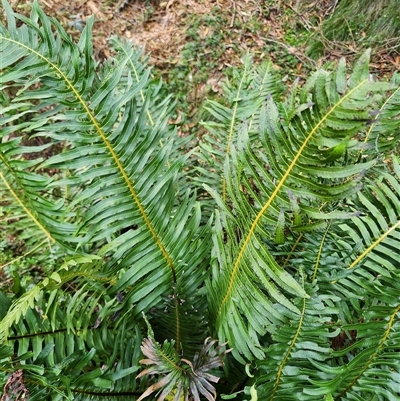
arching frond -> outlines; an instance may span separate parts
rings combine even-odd
[[[234,70],[232,79],[226,81],[223,86],[224,92],[224,103],[208,100],[204,107],[210,117],[209,121],[203,121],[203,126],[207,129],[207,133],[200,140],[198,153],[196,153],[199,163],[196,169],[200,175],[193,178],[201,187],[204,183],[213,188],[226,200],[226,183],[223,174],[223,166],[226,158],[230,155],[231,149],[237,142],[237,137],[242,123],[246,121],[252,134],[256,134],[259,126],[259,114],[261,106],[268,96],[279,97],[282,92],[282,84],[271,63],[263,63],[258,68],[252,67],[252,58],[248,54],[243,60],[242,70]]]
[[[400,289],[398,279],[400,272],[400,265],[398,254],[400,247],[400,222],[399,217],[400,191],[400,172],[398,160],[393,158],[393,174],[381,171],[379,179],[369,184],[364,192],[358,196],[355,206],[364,213],[359,217],[352,219],[351,223],[340,226],[358,246],[358,252],[349,256],[346,268],[346,277],[337,280],[334,287],[343,288],[354,295],[342,301],[358,306],[347,319],[342,331],[346,333],[352,332],[356,342],[338,351],[333,356],[347,360],[346,373],[336,389],[337,394],[336,399],[367,399],[377,393],[380,400],[394,399],[400,395],[400,377],[398,367],[393,365],[392,356],[400,350],[398,340],[400,333],[399,319],[400,313],[399,293]],[[354,294],[354,288],[359,290]]]
[[[176,202],[176,186],[185,158],[171,157],[175,133],[168,125],[171,109],[169,100],[158,96],[159,87],[152,83],[149,70],[140,60],[140,54],[115,40],[114,45],[120,51],[115,58],[96,68],[91,53],[90,32],[93,21],[89,20],[78,45],[73,43],[60,25],[47,18],[36,2],[32,9],[31,20],[18,15],[23,24],[17,28],[17,19],[7,4],[6,8],[9,27],[1,32],[2,54],[7,60],[0,78],[3,85],[18,85],[21,89],[16,103],[20,108],[29,106],[36,111],[30,120],[22,126],[25,130],[51,139],[53,143],[66,144],[63,152],[55,154],[37,166],[44,175],[42,187],[36,184],[35,177],[19,160],[24,154],[25,148],[16,147],[4,157],[4,167],[8,175],[16,171],[14,181],[22,174],[32,187],[31,193],[21,186],[24,196],[34,203],[32,212],[25,208],[40,229],[64,247],[90,253],[100,253],[106,262],[101,268],[116,275],[112,289],[106,289],[111,294],[123,293],[125,306],[129,311],[134,304],[132,319],[160,303],[173,293],[173,287],[180,281],[185,280],[183,297],[195,292],[202,284],[210,246],[208,241],[209,231],[201,228],[200,207],[189,193],[182,197],[181,202]],[[49,192],[66,194],[62,202],[63,213],[52,202]],[[190,280],[191,272],[204,272],[192,275],[199,280]],[[176,332],[179,346],[183,336]]]
[[[215,242],[217,262],[210,291],[210,302],[213,306],[212,315],[218,329],[220,340],[228,340],[238,358],[241,352],[248,359],[262,355],[256,333],[263,336],[270,324],[269,316],[273,316],[271,299],[275,300],[293,312],[301,313],[289,299],[288,295],[306,297],[306,293],[294,279],[295,269],[282,269],[272,255],[267,245],[268,241],[284,242],[284,231],[290,227],[305,228],[322,219],[349,218],[352,214],[334,211],[335,202],[350,196],[361,188],[359,182],[365,171],[373,167],[374,161],[346,165],[342,156],[358,143],[354,137],[359,130],[367,128],[370,108],[375,107],[375,97],[370,95],[382,87],[371,82],[364,70],[368,59],[364,59],[347,83],[341,80],[344,66],[340,65],[335,75],[322,71],[317,72],[303,88],[299,96],[301,103],[294,101],[295,93],[284,103],[276,104],[271,97],[261,108],[259,136],[262,147],[254,149],[248,127],[244,126],[238,135],[237,150],[232,146],[231,157],[226,159],[225,174],[227,185],[227,205],[221,218],[221,228],[217,229]],[[249,320],[248,305],[258,310],[257,319]],[[338,144],[344,147],[342,153],[332,158]]]
[[[288,317],[286,323],[271,326],[271,336],[265,339],[265,358],[257,362],[256,376],[254,382],[258,398],[268,400],[313,400],[317,398],[332,396],[334,400],[374,399],[381,400],[396,399],[399,395],[399,373],[397,364],[394,360],[399,348],[399,285],[398,278],[400,266],[397,255],[400,244],[398,211],[400,196],[399,186],[400,178],[397,158],[393,160],[392,174],[379,170],[379,177],[375,182],[371,180],[346,208],[356,210],[360,214],[340,224],[332,223],[319,232],[305,233],[297,244],[296,252],[288,255],[291,262],[304,270],[304,282],[315,283],[307,291],[311,298],[296,301],[301,312],[299,316]]]
[[[73,395],[79,399],[116,399],[124,395],[139,396],[139,382],[134,381],[139,367],[141,332],[139,327],[127,314],[121,315],[121,297],[111,297],[106,295],[102,284],[108,280],[99,270],[99,266],[87,257],[80,259],[72,260],[58,273],[53,273],[51,280],[46,279],[18,300],[2,320],[2,334],[6,334],[8,343],[12,344],[16,357],[4,363],[4,371],[11,373],[23,368],[23,382],[33,398]],[[76,292],[67,293],[61,289],[67,285],[75,285]],[[17,311],[22,317],[17,319],[14,315]],[[15,324],[10,324],[11,319],[15,319]],[[6,326],[9,330],[4,333]]]

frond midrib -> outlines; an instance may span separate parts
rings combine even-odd
[[[34,49],[26,45],[11,38],[0,36],[0,39],[8,41],[18,46],[20,46],[44,61],[53,69],[58,76],[62,78],[78,101],[82,106],[98,134],[108,150],[133,199],[139,210],[143,220],[166,261],[171,270],[174,282],[176,282],[176,269],[172,260],[172,259],[162,241],[158,235],[137,194],[132,183],[129,178],[116,152],[108,140],[106,135],[101,128],[100,125],[79,92],[65,74],[57,65]]]
[[[350,266],[347,267],[347,270],[350,270],[354,268],[371,252],[386,238],[399,227],[400,227],[400,219],[398,222],[391,227],[386,231],[378,238],[366,249],[352,262]]]
[[[304,297],[303,301],[303,305],[297,329],[295,335],[294,335],[290,344],[280,364],[279,363],[278,371],[277,371],[275,384],[270,397],[268,401],[272,401],[278,389],[281,379],[282,373],[287,361],[288,361],[290,354],[295,345],[300,333],[303,323],[305,315],[306,305],[306,300]]]
[[[34,215],[25,205],[18,195],[17,195],[8,182],[5,178],[2,172],[0,172],[0,178],[13,197],[16,201],[22,208],[28,216],[38,227],[45,235],[48,240],[54,243],[56,242],[56,241],[53,237],[48,231],[38,220]]]
[[[228,156],[230,155],[231,144],[233,137],[234,128],[236,121],[236,117],[239,103],[240,99],[240,94],[245,78],[247,74],[248,67],[249,67],[247,62],[245,62],[245,69],[242,75],[242,78],[239,85],[237,90],[236,95],[233,101],[235,102],[230,123],[229,131],[227,141],[227,147],[226,145],[225,155]],[[226,179],[227,178],[223,177],[222,182],[222,198],[224,202],[226,199]]]
[[[387,327],[379,344],[374,352],[365,364],[358,374],[353,380],[335,399],[337,401],[341,400],[343,395],[347,393],[358,381],[374,360],[377,356],[384,345],[390,333],[392,327],[395,321],[395,317],[400,310],[400,303],[391,315],[388,322]]]
[[[140,82],[140,78],[136,67],[132,61],[133,60],[129,60],[128,62],[131,67],[131,68],[134,73],[136,82],[138,83]],[[147,115],[151,126],[154,126],[155,124],[150,112],[150,110],[147,110]],[[143,104],[145,101],[145,96],[143,91],[141,88],[140,93]],[[127,52],[126,52],[124,47],[122,46],[120,46],[119,50],[122,51],[127,57]]]
[[[294,157],[281,179],[277,184],[273,192],[268,200],[261,209],[255,218],[238,252],[238,255],[234,263],[231,275],[229,281],[226,293],[223,297],[216,316],[219,317],[225,304],[231,296],[236,278],[240,267],[241,261],[252,237],[253,236],[261,218],[275,199],[294,168],[306,147],[311,139],[322,125],[335,110],[356,91],[364,85],[369,79],[364,79],[344,96],[324,115],[307,136]]]
[[[377,114],[374,119],[368,131],[364,140],[364,143],[367,143],[370,136],[377,121],[378,122],[379,120],[379,116],[384,108],[390,103],[391,99],[395,97],[396,93],[397,93],[400,91],[400,87],[398,87],[385,101]]]

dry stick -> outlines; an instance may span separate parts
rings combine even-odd
[[[279,45],[285,48],[289,53],[293,55],[300,60],[303,64],[307,64],[307,62],[311,64],[314,68],[316,66],[316,62],[307,56],[303,55],[301,56],[297,54],[292,50],[291,50],[289,46],[282,42],[272,39],[265,37],[267,38],[263,38],[265,41],[274,43]]]
[[[303,24],[307,31],[310,31],[310,27],[311,28],[314,26],[308,22],[308,21],[298,10],[300,0],[297,0],[295,7],[289,4],[285,4],[286,6],[296,13],[298,17],[302,20]]]
[[[234,23],[236,12],[236,7],[235,2],[236,1],[232,0],[231,1],[233,7],[233,11],[231,20],[230,27],[231,29],[234,25]]]
[[[329,13],[333,14],[335,11],[338,4],[339,0],[336,0],[334,4],[333,5],[330,9],[328,9],[327,13],[325,15],[328,13]]]

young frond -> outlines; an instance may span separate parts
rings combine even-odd
[[[243,60],[243,66],[239,73],[235,70],[233,80],[227,80],[224,85],[224,103],[208,100],[204,107],[209,117],[209,121],[202,121],[203,126],[207,129],[207,133],[200,139],[199,150],[196,154],[199,163],[196,169],[198,175],[193,178],[201,187],[204,183],[217,190],[225,201],[226,195],[226,183],[222,173],[225,159],[230,156],[231,148],[237,142],[238,132],[243,122],[247,121],[253,134],[257,133],[259,125],[259,114],[262,103],[269,96],[279,97],[282,92],[282,84],[271,63],[264,63],[257,68],[252,67],[252,59],[248,54]]]
[[[400,74],[395,74],[392,79],[392,92],[387,97],[383,96],[378,109],[370,112],[371,116],[371,125],[366,134],[364,141],[374,153],[388,154],[391,152],[395,152],[399,145],[400,119],[400,89],[399,85],[400,81]],[[368,155],[368,146],[366,152]]]
[[[204,396],[208,401],[214,401],[216,397],[216,393],[215,389],[210,382],[218,382],[219,378],[208,372],[223,365],[223,359],[225,354],[231,350],[223,350],[225,344],[214,347],[217,340],[206,339],[200,352],[195,355],[193,361],[182,358],[177,353],[173,342],[170,343],[166,341],[161,345],[155,340],[153,331],[146,319],[148,326],[148,338],[144,339],[141,348],[143,353],[147,358],[140,361],[139,363],[150,366],[137,375],[138,378],[148,375],[163,375],[162,379],[152,385],[139,397],[138,401],[143,399],[156,391],[160,392],[157,399],[163,401],[168,395],[173,396],[175,401],[182,399],[187,400],[191,397],[196,401],[200,401],[200,395]]]

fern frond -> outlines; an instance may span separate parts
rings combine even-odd
[[[371,112],[372,123],[366,134],[364,141],[365,143],[369,143],[374,152],[387,154],[396,150],[399,143],[399,138],[400,120],[399,116],[400,100],[400,87],[399,89],[400,76],[396,73],[392,79],[393,89],[389,96],[383,97],[383,101],[378,110]]]
[[[257,362],[258,371],[256,382],[256,388],[259,399],[272,400],[311,400],[308,391],[318,389],[314,382],[319,380],[322,382],[326,377],[324,373],[312,367],[314,362],[320,364],[328,363],[331,358],[331,339],[339,332],[331,329],[331,315],[338,312],[330,305],[339,299],[335,296],[320,296],[316,295],[308,299],[300,300],[299,306],[301,313],[300,317],[290,319],[273,333],[271,339],[271,345],[265,349],[266,357]],[[312,294],[316,293],[316,288],[309,287],[308,292]],[[320,387],[328,388],[329,383],[325,383]]]
[[[399,267],[399,263],[395,254],[400,244],[399,239],[400,222],[398,217],[400,196],[400,175],[394,175],[389,172],[381,171],[379,180],[369,182],[364,192],[359,194],[354,205],[358,210],[363,211],[362,215],[351,219],[351,224],[345,224],[341,225],[342,230],[346,232],[352,239],[355,243],[360,244],[357,254],[353,254],[351,263],[347,266],[347,270],[352,271],[363,270],[367,269],[377,275],[383,280],[395,273]],[[398,166],[398,161],[393,157],[393,164]]]
[[[263,336],[268,329],[272,306],[270,299],[277,301],[293,312],[300,313],[287,296],[307,297],[294,278],[296,270],[292,268],[282,269],[271,254],[268,244],[273,238],[280,243],[284,241],[282,234],[303,220],[312,226],[316,219],[349,218],[355,214],[343,212],[335,213],[335,202],[350,196],[362,188],[359,183],[365,172],[375,164],[373,160],[347,166],[342,156],[351,150],[348,143],[342,141],[346,138],[353,138],[360,129],[366,129],[370,117],[368,111],[375,106],[374,94],[383,87],[370,82],[365,71],[367,60],[363,59],[348,82],[344,86],[341,78],[343,66],[339,66],[336,76],[323,71],[318,71],[302,89],[299,98],[304,103],[296,104],[293,93],[287,102],[276,104],[271,97],[261,106],[259,136],[262,147],[253,149],[253,142],[247,126],[238,133],[237,146],[231,147],[231,157],[227,158],[224,171],[227,182],[227,205],[221,218],[221,226],[216,231],[216,251],[219,267],[215,268],[210,294],[210,301],[213,305],[212,315],[218,329],[220,340],[228,340],[236,358],[241,352],[247,359],[263,357],[256,334]],[[335,162],[325,156],[328,149],[332,149],[340,142],[346,149]],[[250,304],[258,311],[257,319],[251,318],[247,309]],[[218,203],[223,205],[224,201],[220,199]]]
[[[35,0],[30,18],[14,13],[6,0],[2,0],[8,26],[0,25],[1,88],[0,145],[0,224],[12,225],[12,233],[24,242],[26,256],[35,253],[38,274],[20,286],[17,279],[25,273],[7,259],[5,273],[15,276],[15,286],[0,294],[0,343],[0,376],[0,386],[8,397],[14,382],[32,400],[73,398],[86,400],[131,398],[141,400],[150,395],[162,399],[217,399],[216,386],[228,343],[233,355],[223,373],[230,375],[217,390],[231,390],[230,397],[243,393],[264,400],[397,400],[399,393],[399,318],[400,166],[397,155],[390,158],[387,151],[398,151],[398,76],[390,84],[374,82],[368,71],[368,52],[358,61],[349,77],[343,60],[332,73],[319,69],[302,87],[296,81],[284,100],[282,87],[270,63],[255,69],[249,56],[225,86],[225,100],[205,103],[210,121],[202,123],[207,130],[196,151],[187,151],[190,138],[181,138],[171,120],[175,105],[162,83],[153,78],[142,51],[113,37],[114,57],[98,64],[92,59],[91,18],[76,44],[56,20],[48,18]],[[147,338],[143,340],[145,315],[149,317]],[[211,332],[220,342],[206,338]],[[194,181],[198,194],[189,187]]]
[[[72,396],[73,394],[80,399],[116,399],[123,395],[137,396],[141,394],[138,389],[139,383],[134,381],[139,366],[141,333],[138,327],[128,314],[120,318],[121,306],[119,300],[104,296],[104,290],[99,286],[84,285],[73,294],[64,293],[61,288],[72,281],[72,277],[81,276],[85,272],[92,275],[92,280],[102,281],[88,265],[61,272],[57,279],[47,283],[51,291],[41,293],[35,300],[35,307],[26,310],[22,319],[12,326],[7,341],[13,345],[17,358],[11,358],[3,365],[6,372],[12,372],[17,366],[24,371],[24,382],[33,397],[41,395],[54,396],[55,394]],[[8,324],[9,314],[1,323]],[[13,310],[22,310],[17,304]],[[20,305],[22,300],[17,300]]]
[[[139,362],[145,365],[152,365],[143,371],[137,376],[139,378],[145,375],[164,375],[163,379],[152,385],[139,397],[138,401],[143,399],[156,391],[162,391],[157,398],[162,401],[174,391],[174,400],[178,400],[182,398],[189,400],[189,388],[191,397],[196,401],[200,401],[200,394],[210,401],[216,400],[216,392],[210,382],[218,382],[219,378],[207,372],[213,369],[223,366],[223,357],[229,350],[221,351],[225,344],[220,345],[214,348],[215,340],[206,339],[200,352],[194,356],[193,362],[186,359],[180,358],[175,349],[173,342],[164,342],[162,346],[156,342],[152,329],[146,319],[148,327],[148,338],[144,340],[141,348],[143,353],[147,358]]]
[[[103,289],[112,296],[123,293],[126,312],[134,305],[132,319],[159,304],[173,292],[172,288],[182,277],[189,278],[192,273],[204,271],[209,253],[209,230],[202,229],[200,205],[195,202],[195,195],[181,193],[176,187],[186,157],[169,157],[174,150],[175,131],[168,126],[172,103],[159,95],[160,87],[152,82],[149,69],[140,61],[140,53],[116,41],[115,46],[122,51],[113,59],[96,68],[91,53],[91,28],[93,21],[89,19],[78,44],[74,44],[60,25],[46,17],[36,1],[33,6],[31,19],[13,14],[9,6],[5,6],[9,28],[1,30],[2,55],[9,57],[0,80],[4,86],[15,85],[21,88],[16,101],[19,107],[31,107],[36,113],[23,127],[26,131],[49,138],[52,142],[65,144],[65,150],[47,159],[37,167],[42,172],[58,171],[40,187],[34,185],[31,193],[22,188],[23,193],[33,201],[40,194],[44,201],[33,206],[37,220],[44,219],[48,230],[63,247],[89,254],[99,253],[107,262],[102,265],[103,271],[112,272],[116,278],[111,289]],[[25,148],[16,147],[5,159],[5,165],[13,162],[20,175],[26,174],[26,165],[17,165],[18,158],[23,157]],[[70,195],[63,200],[63,212],[44,203],[52,201],[48,191]],[[187,279],[184,297],[200,288],[207,274],[195,275],[198,281]],[[177,332],[178,345],[189,336]],[[182,197],[177,203],[177,193]]]
[[[335,302],[338,311],[331,317],[340,331],[332,341],[333,353],[325,364],[312,362],[316,368],[328,376],[322,380],[318,379],[312,382],[315,386],[304,390],[310,398],[330,393],[336,400],[369,399],[376,395],[378,400],[395,399],[399,396],[399,378],[397,366],[393,366],[392,356],[398,351],[399,281],[400,266],[397,255],[400,244],[398,211],[400,197],[398,160],[393,158],[393,167],[386,167],[379,169],[379,178],[368,181],[364,191],[359,193],[350,204],[351,208],[358,210],[360,216],[351,218],[347,223],[331,226],[331,233],[326,236],[326,250],[330,250],[329,254],[330,260],[321,265],[315,275],[323,292],[333,294],[340,299]],[[393,169],[390,172],[383,169]]]
[[[365,310],[363,314],[365,321],[361,323],[343,326],[343,330],[356,332],[357,340],[355,344],[335,353],[334,356],[343,356],[351,353],[355,355],[348,363],[346,367],[346,373],[342,378],[337,389],[337,395],[334,399],[352,399],[356,396],[367,399],[379,393],[379,399],[395,399],[400,396],[400,372],[393,356],[400,351],[399,343],[400,331],[399,318],[400,306],[398,302],[398,295],[399,287],[397,287],[396,292],[392,292],[392,298],[397,302],[397,306],[376,305]]]
[[[224,104],[214,101],[207,101],[204,107],[211,119],[202,123],[208,132],[200,139],[199,150],[196,154],[199,164],[196,169],[199,173],[199,177],[194,177],[195,182],[199,182],[202,187],[204,183],[215,189],[221,194],[222,199],[226,200],[226,183],[222,173],[225,160],[230,154],[231,148],[237,141],[238,131],[242,122],[247,121],[253,134],[258,131],[260,107],[268,96],[279,96],[282,92],[282,87],[271,63],[264,63],[256,68],[252,66],[252,58],[248,54],[243,60],[243,66],[241,72],[235,70],[232,79],[226,81],[223,87],[224,91]]]
[[[329,395],[335,400],[368,399],[375,397],[379,400],[396,399],[399,394],[399,377],[397,364],[393,360],[398,349],[399,286],[398,282],[399,266],[397,254],[400,244],[398,215],[399,195],[399,172],[397,159],[393,159],[393,173],[379,171],[379,179],[368,181],[363,192],[358,193],[346,208],[358,211],[358,216],[351,217],[346,224],[332,222],[324,232],[320,232],[318,242],[316,233],[305,233],[297,245],[297,252],[289,254],[290,262],[302,267],[305,273],[305,279],[318,287],[308,289],[311,299],[298,300],[302,305],[300,317],[288,317],[287,324],[271,327],[271,340],[267,337],[266,342],[271,344],[265,350],[266,357],[256,365],[260,368],[255,380],[258,398],[270,400],[310,400]],[[312,323],[320,320],[317,326]]]
[[[20,205],[27,216],[27,217],[31,219],[32,221],[37,227],[44,235],[47,240],[51,242],[55,242],[55,240],[52,236],[46,229],[37,219],[31,211],[25,206],[23,202],[15,192],[10,185],[3,174],[0,171],[0,178],[7,189],[11,194],[16,202]]]

